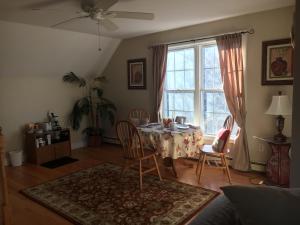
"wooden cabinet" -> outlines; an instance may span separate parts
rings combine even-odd
[[[56,143],[53,143],[49,145],[41,146],[37,149],[36,143],[36,139],[41,138],[39,137],[44,137],[44,139],[47,134],[51,134],[54,132],[49,132],[42,134],[31,134],[27,133],[25,137],[25,148],[27,156],[28,162],[36,164],[41,164],[47,162],[67,156],[71,156],[70,134],[69,130],[63,130],[64,134],[63,138],[60,140],[56,140]]]
[[[53,145],[49,145],[47,146],[46,146],[36,149],[36,162],[32,161],[32,163],[41,164],[55,159],[55,152],[53,150]]]
[[[55,158],[59,158],[67,156],[70,156],[70,151],[69,142],[67,141],[59,143],[58,143],[51,145],[53,146],[53,150],[55,154]]]

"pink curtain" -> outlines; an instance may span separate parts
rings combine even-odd
[[[163,91],[166,72],[167,60],[168,46],[166,45],[159,45],[153,47],[153,69],[154,99],[154,120],[158,121],[160,118],[161,120],[160,109],[163,95]]]
[[[227,104],[230,112],[231,113],[239,128],[238,132],[233,149],[233,158],[232,167],[238,170],[244,171],[248,171],[250,168],[250,161],[247,137],[245,124],[246,122],[245,94],[244,81],[243,58],[242,51],[242,34],[230,34],[228,35],[224,35],[217,38],[217,44],[219,53],[219,57],[221,70],[221,74],[223,82],[223,87]]]

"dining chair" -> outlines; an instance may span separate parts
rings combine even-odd
[[[139,165],[139,176],[140,182],[139,180],[140,191],[143,187],[143,175],[156,170],[158,174],[160,180],[162,180],[155,153],[150,153],[152,154],[145,155],[140,135],[136,127],[129,121],[124,120],[118,122],[116,126],[117,134],[119,140],[122,146],[125,163],[122,170],[121,175],[128,169],[138,163]],[[147,168],[146,170],[143,170],[143,161],[152,159],[155,166],[151,168]]]
[[[0,126],[0,208],[0,224],[3,225],[11,225],[11,210],[9,202],[8,195],[7,181],[5,169],[4,160],[4,154],[5,156],[4,147],[4,137],[2,134],[2,130]]]
[[[208,155],[210,157],[218,158],[220,161],[220,165],[216,163],[217,168],[219,168],[223,169],[224,173],[226,173],[230,184],[231,184],[231,178],[227,160],[226,155],[230,138],[234,123],[234,120],[232,116],[228,116],[225,120],[223,126],[223,128],[219,130],[217,135],[212,145],[204,145],[200,150],[200,155],[198,161],[196,170],[196,174],[198,174],[198,183],[200,183],[201,177],[203,173],[204,167],[207,161],[209,165],[209,161],[207,159]],[[200,167],[199,175],[198,173],[199,167]]]
[[[144,122],[147,123],[145,122],[150,122],[151,116],[150,118],[150,114],[146,111],[142,109],[134,109],[130,111],[128,117],[129,121],[133,123],[135,125],[139,125]]]
[[[180,124],[185,124],[186,121],[186,117],[184,116],[176,116],[175,121],[176,122]]]

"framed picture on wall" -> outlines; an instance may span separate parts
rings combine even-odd
[[[146,58],[142,58],[140,59],[132,59],[127,61],[128,77],[128,89],[146,89]]]
[[[287,39],[274,40],[270,41],[266,41],[262,43],[262,85],[293,85],[293,50],[291,42],[291,39],[287,38]]]

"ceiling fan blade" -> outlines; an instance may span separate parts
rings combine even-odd
[[[149,20],[153,20],[154,18],[154,14],[152,13],[133,12],[119,11],[109,11],[109,13],[111,13],[115,14],[114,18],[123,18],[132,19]]]
[[[63,21],[55,24],[50,27],[55,27],[65,23],[69,22],[73,20],[78,19],[88,18],[89,16],[90,15],[86,15],[84,16],[80,16],[71,18]]]
[[[43,0],[43,1],[30,4],[24,6],[24,8],[31,9],[37,9],[45,7],[50,6],[64,2],[69,1],[71,0]]]
[[[103,27],[109,31],[114,31],[118,29],[118,26],[110,20],[108,19],[102,19],[104,20],[100,20],[100,24],[104,26]]]
[[[98,0],[94,7],[94,8],[99,9],[106,10],[108,9],[118,2],[120,0]]]
[[[38,12],[46,12],[61,13],[70,13],[70,10],[63,10],[55,8],[48,9],[44,8],[46,9],[40,8],[34,8],[30,9],[30,10]],[[76,13],[74,14],[77,14],[82,15],[87,13],[84,12],[79,10],[74,12]]]

